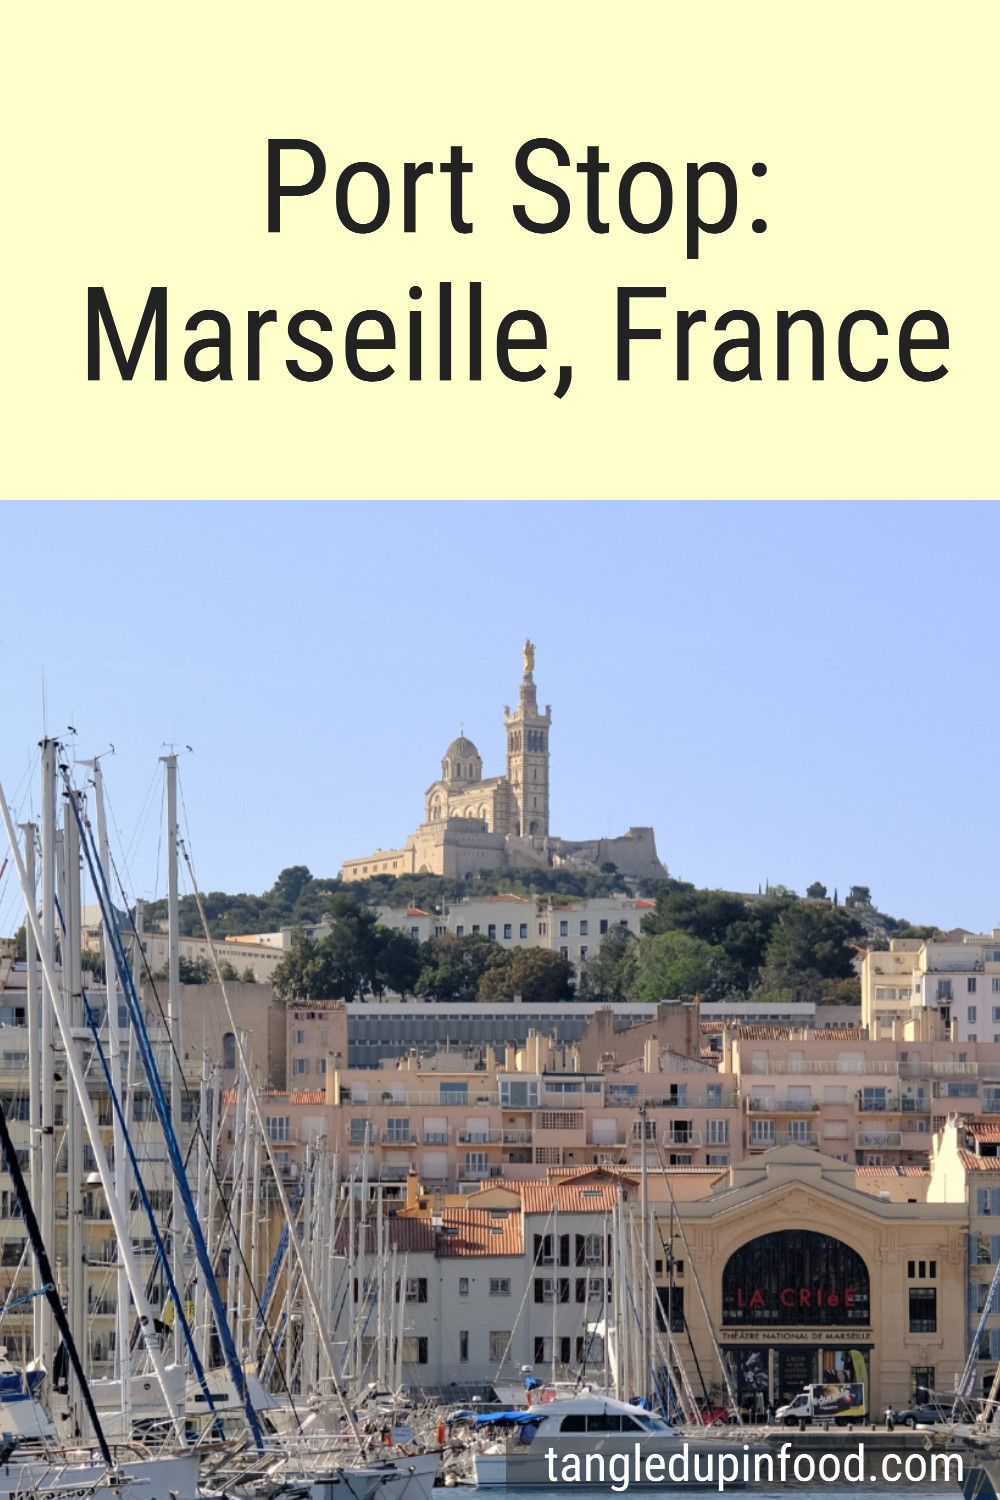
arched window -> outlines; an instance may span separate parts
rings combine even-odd
[[[729,1258],[722,1275],[723,1325],[764,1326],[845,1326],[868,1323],[870,1315],[869,1274],[863,1259],[850,1246],[830,1236],[802,1229],[775,1231],[747,1242]]]
[[[236,1067],[236,1041],[235,1034],[231,1032],[226,1032],[223,1037],[223,1067],[227,1069],[232,1069]]]
[[[540,831],[540,827],[537,820],[532,820],[529,827],[529,835],[537,835]]]
[[[455,779],[461,779],[462,771],[461,763],[457,762],[455,766]]]

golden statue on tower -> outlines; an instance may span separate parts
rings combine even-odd
[[[527,678],[532,675],[535,661],[535,648],[533,643],[529,639],[525,641],[523,652],[524,676]]]

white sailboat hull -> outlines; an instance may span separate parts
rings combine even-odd
[[[199,1455],[180,1455],[124,1463],[112,1476],[104,1464],[87,1461],[72,1462],[73,1455],[67,1455],[67,1462],[36,1460],[18,1462],[12,1461],[0,1466],[0,1499],[28,1494],[39,1496],[65,1496],[69,1500],[85,1496],[87,1500],[126,1500],[133,1494],[137,1500],[198,1500]]]

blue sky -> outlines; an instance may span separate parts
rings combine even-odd
[[[865,882],[882,909],[914,920],[982,928],[1000,922],[995,775],[1000,728],[996,563],[1000,519],[993,505],[562,504],[265,504],[5,505],[0,513],[4,554],[0,778],[23,819],[37,800],[34,748],[42,732],[43,680],[49,733],[76,726],[75,755],[117,747],[104,766],[114,815],[138,895],[163,892],[158,757],[169,740],[194,747],[180,767],[194,856],[203,888],[262,891],[292,862],[332,875],[344,857],[392,845],[415,827],[444,749],[460,727],[478,744],[488,775],[503,770],[502,708],[516,698],[524,636],[536,642],[539,701],[552,703],[552,829],[565,837],[593,837],[651,823],[670,871],[697,884],[754,890],[765,878],[802,890],[814,878],[841,889]],[[11,930],[16,901],[9,870],[0,887],[0,930]]]

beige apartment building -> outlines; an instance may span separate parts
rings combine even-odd
[[[965,1324],[967,1350],[976,1349],[975,1374],[971,1395],[988,1394],[1000,1357],[1000,1298],[990,1299],[990,1289],[1000,1261],[1000,1134],[1000,1122],[967,1120],[961,1113],[951,1118],[935,1140],[928,1192],[928,1202],[963,1206],[967,1216],[968,1238],[967,1244],[968,1288]]]
[[[734,1027],[726,1033],[719,1077],[731,1077],[744,1113],[744,1139],[748,1155],[782,1144],[811,1146],[841,1160],[862,1165],[927,1165],[933,1132],[941,1129],[957,1108],[973,1118],[1000,1115],[1000,1045],[942,1040],[940,1024],[927,1015],[907,1025],[898,1040],[871,1040],[865,1030],[804,1031],[756,1026]]]
[[[958,1042],[1000,1042],[1000,928],[989,934],[975,934],[960,930],[936,940],[892,939],[888,950],[869,951],[862,964],[862,1022],[874,1038],[893,1035],[893,1028],[922,1013],[937,1016],[947,1032]]]

